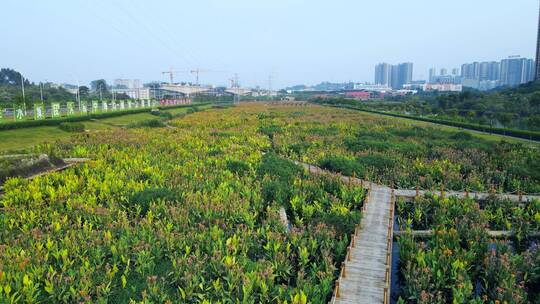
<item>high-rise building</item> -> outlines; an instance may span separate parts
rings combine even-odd
[[[386,85],[391,87],[394,89],[402,89],[404,84],[410,83],[412,81],[413,67],[413,63],[403,63],[396,65],[392,65],[385,63],[379,63],[375,68],[375,84],[382,85]]]
[[[460,69],[458,68],[453,68],[452,71],[452,76],[456,77],[459,76],[460,72]]]
[[[390,64],[386,63],[379,63],[375,68],[375,84],[382,85],[390,86],[390,84],[392,76],[392,67]]]
[[[498,62],[481,62],[479,65],[478,78],[480,81],[495,80],[499,80],[500,76],[500,63]]]
[[[513,56],[502,60],[500,66],[500,76],[501,84],[507,86],[511,87],[526,83],[534,79],[534,63],[532,59],[528,59],[517,56]]]
[[[533,80],[535,75],[535,65],[533,59],[522,58],[519,56],[513,56],[499,62],[495,61],[487,62],[476,62],[462,65],[461,76],[462,84],[466,87],[470,87],[482,90],[487,90],[495,88],[499,86],[509,86],[511,87],[526,83]]]
[[[446,76],[448,73],[447,69],[445,68],[441,68],[440,73],[441,76]]]
[[[392,87],[396,89],[402,89],[404,85],[409,83],[412,82],[413,70],[413,63],[408,62],[410,63],[402,63],[396,66],[393,67],[398,69],[397,70],[397,79],[393,79],[392,83]]]
[[[434,80],[437,75],[437,71],[435,67],[431,68],[430,67],[429,74],[429,81],[430,83],[434,82]]]
[[[536,37],[536,64],[534,68],[535,69],[534,74],[534,80],[536,80],[540,79],[540,15],[538,18],[538,34]]]
[[[480,68],[480,64],[479,62],[475,62],[473,63],[467,64],[463,64],[461,70],[461,75],[463,79],[477,79],[479,76]]]

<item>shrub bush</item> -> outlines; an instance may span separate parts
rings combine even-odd
[[[327,156],[319,161],[319,166],[322,168],[349,176],[364,176],[364,168],[357,162],[344,157],[334,156]]]
[[[228,170],[234,173],[239,175],[243,175],[244,174],[250,170],[250,168],[249,164],[243,161],[239,160],[228,160],[226,165]]]
[[[141,208],[139,216],[144,216],[148,211],[152,202],[155,202],[159,200],[168,201],[177,201],[180,197],[176,193],[171,190],[167,188],[150,188],[134,193],[128,201],[124,203],[124,207],[131,208],[138,206]],[[135,211],[134,209],[129,211]]]
[[[84,132],[85,130],[85,126],[83,123],[77,122],[64,122],[59,125],[59,128],[64,131],[69,132]]]
[[[275,134],[278,133],[282,132],[282,128],[280,126],[276,125],[263,125],[265,126],[260,126],[258,130],[261,133],[268,136],[271,139],[273,139]]]
[[[146,120],[130,124],[126,127],[131,128],[145,128],[143,127],[150,128],[156,128],[165,127],[166,125],[164,122],[158,119],[149,119],[151,120]]]
[[[258,175],[262,177],[265,175],[267,175],[273,178],[286,182],[292,182],[294,178],[301,175],[303,171],[301,167],[293,162],[279,157],[273,153],[266,153],[263,157],[260,165],[257,170]]]
[[[376,154],[371,154],[373,155],[368,155],[360,157],[356,161],[363,166],[376,168],[377,170],[382,171],[388,168],[392,168],[395,166],[396,162],[395,160],[388,156]]]
[[[462,132],[458,132],[450,136],[450,138],[457,140],[465,141],[469,141],[473,139],[473,135],[468,132],[466,132],[460,131]]]

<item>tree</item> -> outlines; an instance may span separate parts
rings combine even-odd
[[[89,93],[90,89],[86,86],[80,86],[79,89],[79,93],[81,98],[85,98],[89,96]]]
[[[536,130],[540,130],[540,115],[536,115],[529,117],[527,121],[527,124],[530,129]]]
[[[540,107],[540,92],[534,92],[529,98],[529,102],[532,108],[533,107]]]
[[[3,68],[1,69],[0,70],[0,85],[6,85],[21,86],[22,74],[12,69],[7,68]],[[25,81],[25,85],[30,85],[30,83],[26,78]]]
[[[108,86],[105,80],[103,79],[98,79],[100,80],[95,80],[90,83],[91,87],[91,90],[95,92],[100,92],[100,90],[102,94],[108,94]]]

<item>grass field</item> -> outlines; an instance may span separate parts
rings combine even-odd
[[[0,131],[0,151],[14,151],[24,149],[40,143],[48,142],[68,138],[72,134],[61,130],[57,127],[47,126],[45,127],[28,128],[22,129]]]
[[[39,127],[0,131],[0,153],[5,152],[14,152],[30,148],[38,144],[54,142],[58,140],[67,140],[74,134],[60,130],[57,126],[47,126],[45,127]],[[82,122],[90,132],[94,132],[124,127],[131,123],[139,122],[145,120],[156,119],[157,117],[149,113],[134,114]],[[176,115],[187,112],[188,108],[172,108],[174,109],[164,110],[161,112],[167,112]],[[210,108],[211,104],[198,107],[202,110]]]

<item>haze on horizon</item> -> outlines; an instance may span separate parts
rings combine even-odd
[[[341,82],[345,81],[372,82],[374,65],[380,62],[397,63],[407,61],[414,63],[414,79],[426,79],[429,67],[452,69],[466,62],[503,59],[511,54],[534,58],[539,1],[527,0],[505,1],[501,0],[409,1],[387,0],[370,1],[268,0],[204,0],[185,2],[166,0],[149,1],[135,0],[78,0],[30,1],[4,0],[0,14],[4,26],[0,34],[0,67],[14,68],[33,81],[50,81],[62,83],[86,83],[95,79],[136,78],[146,81],[168,81],[161,72],[170,68],[177,70],[208,69],[218,72],[201,74],[201,82],[224,85],[237,72],[243,85],[267,87],[269,75],[273,76],[273,88],[299,84],[313,84],[323,81]],[[176,76],[177,81],[195,81],[188,73]]]

